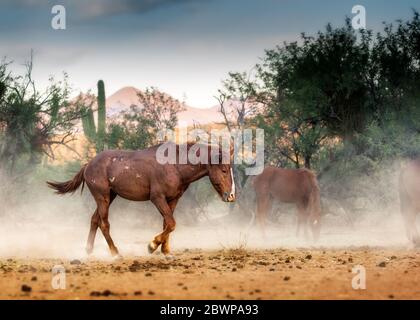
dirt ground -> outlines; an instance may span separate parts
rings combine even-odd
[[[126,257],[122,260],[114,261],[92,260],[32,259],[8,259],[0,258],[0,299],[7,299],[420,299],[420,252],[412,249],[388,249],[360,247],[345,249],[289,249],[255,250],[231,249],[214,251],[188,250],[174,252],[174,259],[166,259],[160,254],[138,257]],[[362,265],[366,271],[366,290],[355,290],[352,286],[352,279],[357,275],[351,272],[356,265]],[[52,285],[53,275],[51,270],[56,265],[61,265],[66,269],[65,289],[53,289]]]

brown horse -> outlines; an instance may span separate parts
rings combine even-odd
[[[420,237],[416,225],[416,218],[417,214],[420,210],[420,159],[409,162],[407,165],[400,173],[399,185],[400,201],[401,211],[404,221],[408,239],[416,246],[420,246]]]
[[[257,221],[264,232],[267,213],[271,210],[273,200],[277,200],[286,203],[294,203],[297,207],[297,216],[298,220],[296,234],[299,235],[300,228],[303,224],[305,234],[309,223],[315,240],[319,239],[320,229],[320,218],[321,212],[320,197],[320,193],[317,180],[315,174],[309,170],[305,169],[286,169],[269,166],[264,169],[263,173],[257,176],[253,180],[253,185],[256,193],[257,201]]]
[[[173,214],[178,201],[191,183],[207,175],[215,189],[225,202],[235,202],[235,187],[230,164],[222,164],[223,154],[220,149],[216,151],[209,146],[200,145],[205,149],[190,149],[194,144],[186,144],[181,150],[179,145],[175,145],[177,158],[180,159],[180,150],[192,151],[199,156],[201,150],[208,150],[208,160],[193,164],[188,159],[187,164],[162,164],[157,161],[157,152],[160,145],[155,146],[148,149],[137,151],[121,151],[115,150],[102,152],[81,168],[79,172],[72,180],[60,183],[54,182],[47,182],[50,187],[56,190],[57,194],[65,194],[77,190],[82,183],[87,185],[97,204],[97,208],[92,217],[90,230],[86,248],[88,255],[93,251],[94,241],[98,225],[101,230],[109,246],[112,256],[119,256],[118,251],[110,235],[110,225],[108,219],[109,207],[117,195],[132,201],[145,201],[150,200],[157,208],[163,217],[163,232],[157,235],[148,246],[149,252],[154,252],[161,244],[161,250],[165,255],[169,253],[169,235],[175,228],[175,222]]]

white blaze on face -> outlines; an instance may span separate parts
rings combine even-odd
[[[233,170],[231,167],[231,175],[232,185],[230,194],[231,196],[235,196],[235,183],[233,174]]]

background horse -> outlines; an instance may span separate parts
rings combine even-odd
[[[306,235],[308,224],[311,228],[315,241],[319,238],[320,230],[321,207],[320,200],[320,192],[317,180],[315,174],[309,170],[305,169],[286,169],[268,166],[264,169],[263,173],[255,177],[252,182],[256,193],[257,205],[257,220],[264,233],[267,212],[271,211],[273,200],[277,200],[286,203],[294,203],[297,207],[297,227],[296,234],[299,235],[300,226],[303,226]]]
[[[194,152],[198,157],[202,148],[207,148],[208,154],[208,163],[191,164],[189,160],[187,164],[160,164],[157,160],[157,151],[160,145],[138,151],[104,151],[99,154],[87,164],[83,166],[79,172],[72,180],[60,183],[56,182],[47,182],[47,184],[59,194],[73,192],[86,183],[97,204],[97,208],[92,216],[91,225],[86,248],[88,255],[93,251],[94,241],[98,225],[101,230],[107,242],[113,256],[118,256],[119,253],[110,235],[110,225],[108,219],[109,207],[117,196],[134,201],[145,201],[150,200],[156,207],[163,217],[163,232],[157,235],[148,246],[149,252],[154,252],[161,244],[161,251],[165,254],[169,254],[169,235],[175,228],[175,222],[173,214],[178,201],[191,183],[207,175],[215,189],[225,202],[233,202],[235,198],[235,186],[231,166],[222,162],[223,154],[219,147],[216,155],[213,147],[202,145],[186,144],[186,150]],[[175,145],[178,160],[181,146]],[[219,160],[217,164],[213,164],[215,158]],[[191,150],[194,145],[195,149]]]
[[[404,221],[408,239],[416,246],[420,246],[420,237],[416,225],[416,218],[417,214],[420,210],[420,159],[414,160],[408,163],[406,167],[401,170],[399,182],[400,205],[401,211]]]

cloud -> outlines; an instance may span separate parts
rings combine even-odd
[[[87,19],[103,17],[107,17],[115,15],[131,13],[134,14],[140,14],[159,9],[163,7],[181,5],[187,3],[192,3],[203,2],[203,0],[139,0],[122,0],[118,1],[112,0],[91,0],[87,1],[83,0],[64,0],[59,4],[62,4],[68,9],[75,13],[80,19]],[[5,6],[23,9],[27,9],[39,7],[44,7],[56,5],[57,1],[47,0],[4,0],[0,6]]]

